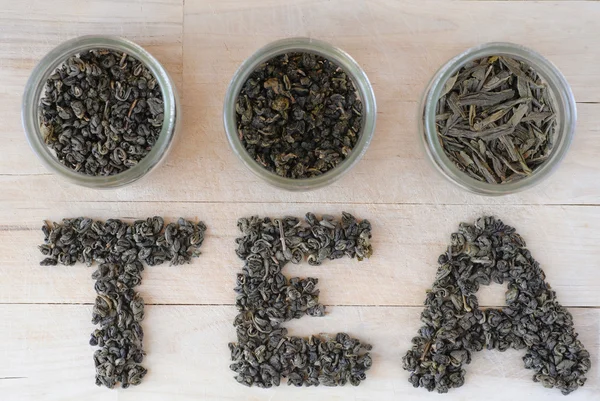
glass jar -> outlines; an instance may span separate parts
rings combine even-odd
[[[145,175],[164,159],[173,141],[176,131],[180,124],[179,101],[175,85],[168,73],[163,67],[153,56],[140,46],[128,40],[119,37],[103,36],[82,36],[62,43],[47,54],[33,70],[25,88],[22,106],[22,123],[29,143],[34,152],[47,168],[59,176],[75,184],[93,188],[113,188],[130,184]],[[93,176],[84,174],[71,169],[60,163],[51,149],[44,142],[40,126],[39,107],[45,84],[50,75],[65,61],[72,55],[95,48],[105,48],[125,52],[145,64],[156,78],[162,91],[164,107],[164,120],[162,129],[156,142],[149,153],[134,166],[120,173],[109,176]]]
[[[270,184],[285,189],[295,191],[311,190],[325,186],[335,181],[345,174],[359,161],[366,151],[372,139],[374,133],[376,120],[376,102],[373,90],[367,76],[355,60],[343,51],[325,42],[308,38],[290,38],[273,42],[260,49],[242,63],[234,75],[228,88],[225,99],[223,116],[225,129],[229,143],[237,156],[249,170]],[[237,119],[235,109],[237,98],[245,82],[256,68],[261,64],[279,55],[291,52],[303,52],[317,54],[337,64],[351,79],[357,90],[363,106],[363,116],[361,132],[358,141],[349,156],[334,168],[319,176],[303,179],[294,179],[280,176],[267,170],[254,160],[247,152],[238,136]]]
[[[563,75],[554,65],[538,53],[519,45],[508,43],[487,43],[467,50],[449,61],[436,73],[426,89],[421,105],[421,113],[418,119],[420,125],[419,130],[426,152],[438,171],[453,183],[471,192],[483,195],[504,195],[524,190],[537,184],[552,173],[563,159],[568,150],[573,139],[576,120],[576,107],[575,100],[570,87]],[[466,63],[473,60],[494,55],[507,56],[525,62],[535,70],[547,84],[549,91],[555,104],[557,121],[556,130],[556,141],[549,157],[544,163],[535,169],[531,175],[506,184],[495,184],[479,181],[460,171],[446,155],[438,138],[435,120],[437,104],[446,81],[451,77]]]

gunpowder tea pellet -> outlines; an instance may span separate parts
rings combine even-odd
[[[525,351],[523,358],[525,368],[534,370],[533,380],[549,388],[555,387],[566,395],[584,385],[591,364],[589,353],[578,339],[570,312],[558,302],[556,294],[545,280],[545,274],[526,248],[525,242],[513,228],[492,217],[482,217],[472,225],[463,223],[451,237],[451,243],[438,260],[439,266],[432,288],[428,290],[421,318],[423,325],[412,341],[413,345],[403,358],[404,369],[410,372],[409,382],[415,387],[422,387],[445,394],[450,388],[461,387],[465,381],[465,365],[471,362],[472,353],[483,349],[504,351],[510,348]],[[508,287],[506,294],[506,306],[502,308],[480,308],[476,294],[481,285],[506,283]]]
[[[288,53],[274,57],[257,67],[244,84],[238,96],[235,108],[239,138],[250,156],[264,168],[282,177],[297,179],[316,177],[336,167],[351,153],[359,138],[362,121],[362,104],[357,90],[347,73],[330,60],[311,53]]]
[[[123,52],[105,49],[94,49],[81,52],[68,58],[47,80],[40,103],[40,126],[45,144],[53,150],[59,162],[71,169],[90,176],[110,176],[123,172],[140,162],[151,150],[157,141],[163,125],[164,115],[163,96],[156,78],[142,62]]]
[[[491,56],[468,62],[446,82],[437,105],[435,120],[439,141],[447,157],[463,172],[476,180],[494,184],[504,184],[529,176],[549,158],[555,144],[557,119],[556,108],[547,84],[534,69],[522,61],[505,56]]]
[[[371,236],[371,225],[367,220],[357,221],[351,214],[343,213],[341,220],[336,220],[331,216],[324,216],[320,219],[310,212],[304,222],[294,217],[275,219],[254,217],[239,219],[238,224],[242,236],[236,239],[238,257],[244,261],[242,273],[237,275],[236,304],[239,312],[234,321],[237,334],[237,343],[229,343],[232,361],[231,368],[237,374],[236,379],[241,384],[266,388],[280,385],[281,378],[287,378],[288,385],[303,386],[340,386],[349,382],[353,385],[359,385],[366,377],[366,372],[371,366],[370,346],[345,333],[329,336],[323,335],[306,338],[290,336],[282,324],[292,319],[298,319],[305,315],[320,316],[325,315],[325,306],[319,303],[319,292],[316,278],[288,278],[281,272],[288,262],[297,264],[305,260],[314,267],[329,259],[337,259],[345,256],[362,260],[372,255]]]
[[[144,301],[133,288],[141,284],[141,273],[144,269],[143,263],[152,266],[169,261],[171,265],[179,265],[190,262],[191,258],[199,256],[206,228],[202,222],[194,223],[181,218],[175,223],[165,224],[161,217],[157,216],[129,224],[117,219],[111,219],[103,222],[85,218],[63,219],[62,223],[45,223],[42,228],[45,238],[39,249],[46,257],[40,264],[44,266],[52,266],[57,264],[72,265],[78,262],[90,266],[95,262],[100,265],[92,275],[97,295],[93,309],[92,323],[101,326],[91,334],[90,345],[100,347],[94,354],[97,385],[112,388],[119,382],[123,388],[139,384],[148,371],[141,364],[144,358],[142,321],[144,317]]]

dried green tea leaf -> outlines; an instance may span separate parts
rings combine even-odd
[[[111,176],[124,172],[137,164],[151,152],[161,133],[165,111],[162,91],[156,78],[144,63],[130,55],[116,50],[94,48],[71,56],[58,66],[46,81],[39,106],[39,122],[45,144],[50,148],[60,163],[68,168],[89,176]]]
[[[462,119],[466,119],[466,114],[460,106],[458,101],[458,97],[457,93],[452,93],[450,97],[447,99],[447,103],[448,107],[452,110],[454,114],[459,115]]]
[[[508,108],[505,108],[504,110],[500,110],[483,119],[483,120],[478,122],[474,124],[474,127],[473,127],[475,131],[480,131],[484,128],[493,123],[494,123],[500,119],[505,115],[512,109]]]
[[[292,52],[276,56],[257,67],[243,85],[236,103],[237,127],[241,141],[249,156],[267,170],[286,178],[301,179],[319,176],[335,168],[349,156],[358,142],[362,128],[362,102],[357,89],[348,74],[331,60],[312,53]]]
[[[440,95],[440,97],[444,96],[452,90],[456,82],[458,77],[458,73],[451,77],[450,77],[444,86],[444,87]]]
[[[494,184],[498,182],[495,178],[493,173],[487,163],[481,159],[476,155],[474,155],[474,159],[476,166],[477,164],[479,174],[485,178],[487,182]]]
[[[521,122],[532,122],[538,126],[540,126],[543,122],[549,118],[554,117],[554,114],[550,112],[532,112],[522,118]]]
[[[495,75],[490,75],[485,83],[481,89],[485,91],[490,91],[495,89],[506,83],[511,76],[511,73],[508,71],[502,71]]]
[[[454,137],[463,137],[473,139],[482,139],[486,141],[489,141],[500,138],[500,137],[511,133],[514,131],[514,127],[510,124],[506,124],[501,126],[495,127],[480,131],[472,131],[468,129],[464,129],[454,128],[449,129],[447,135]]]
[[[421,317],[422,326],[412,341],[412,346],[403,357],[403,368],[410,372],[409,382],[414,386],[443,393],[465,384],[466,365],[470,363],[473,353],[486,349],[504,351],[508,349],[522,350],[524,367],[534,371],[533,380],[548,388],[556,388],[566,395],[584,385],[591,365],[590,354],[578,338],[571,313],[557,301],[556,294],[545,280],[545,275],[538,262],[534,260],[523,239],[514,229],[493,217],[483,216],[471,224],[460,224],[447,249],[438,259],[438,269],[433,283],[427,293]],[[506,306],[501,308],[481,308],[476,294],[482,285],[507,283]],[[506,182],[518,178],[518,174],[506,178]]]
[[[316,266],[326,261],[347,257],[361,261],[372,256],[371,225],[367,220],[360,221],[347,213],[343,213],[340,219],[325,215],[320,218],[309,212],[303,221],[292,216],[278,219],[253,217],[238,219],[238,225],[241,235],[236,241],[236,254],[245,263],[236,281],[236,306],[239,312],[234,321],[238,341],[229,344],[232,362],[230,368],[236,373],[235,380],[243,385],[267,388],[280,385],[283,378],[294,386],[341,386],[347,383],[358,385],[364,380],[372,362],[369,351],[372,347],[345,333],[334,335],[315,335],[307,338],[288,335],[283,323],[305,316],[324,316],[326,307],[319,302],[319,291],[316,278],[288,278],[281,272],[289,262],[297,264],[305,260],[309,265]]]
[[[45,242],[38,248],[45,257],[40,264],[44,266],[73,265],[79,262],[90,266],[97,262],[98,268],[92,275],[97,296],[92,312],[92,323],[99,326],[91,335],[89,342],[91,346],[99,346],[93,357],[96,369],[96,385],[112,388],[120,383],[123,388],[140,384],[147,371],[141,364],[145,355],[141,322],[144,317],[144,301],[134,288],[141,284],[144,264],[154,266],[168,261],[173,265],[183,264],[200,255],[199,249],[204,240],[206,226],[201,222],[195,223],[182,218],[165,226],[163,218],[156,216],[142,220],[138,220],[130,224],[117,219],[110,219],[104,222],[82,217],[62,220],[62,223],[45,223],[42,227]]]
[[[474,106],[485,107],[494,106],[507,100],[512,98],[515,94],[514,90],[510,89],[504,91],[498,92],[487,92],[471,93],[464,95],[459,96],[457,104],[460,106],[476,105]]]
[[[482,181],[502,183],[517,180],[533,173],[551,154],[556,136],[556,122],[555,107],[547,86],[533,69],[521,61],[503,56],[493,56],[467,62],[444,88],[444,96],[439,99],[436,118],[439,140],[447,156],[465,173]],[[464,148],[458,148],[457,143],[463,144]],[[458,151],[465,154],[452,154]]]
[[[513,115],[510,120],[509,123],[514,127],[518,126],[525,115],[528,111],[529,107],[525,104],[521,104],[523,105],[518,106],[514,112]]]
[[[513,74],[518,78],[522,79],[529,84],[535,87],[542,87],[539,85],[528,76],[522,69],[524,64],[514,59],[506,57],[500,57],[500,59],[507,67],[511,72]]]

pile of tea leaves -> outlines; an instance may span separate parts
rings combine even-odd
[[[549,388],[555,387],[566,395],[584,385],[591,364],[589,353],[577,337],[570,312],[557,301],[556,294],[545,280],[545,274],[526,248],[525,242],[513,228],[492,217],[482,217],[473,224],[461,224],[457,232],[453,234],[446,252],[439,257],[437,275],[432,287],[427,293],[424,310],[421,315],[422,327],[412,341],[413,345],[403,358],[404,369],[410,372],[409,382],[414,386],[445,393],[451,388],[463,386],[465,379],[464,365],[471,362],[472,353],[483,349],[504,351],[510,348],[525,351],[523,358],[525,368],[534,370],[533,380]],[[480,308],[476,294],[480,285],[508,283],[505,308]]]
[[[292,319],[298,319],[305,315],[320,316],[325,315],[325,306],[319,303],[319,292],[316,278],[288,278],[281,272],[288,262],[299,263],[305,259],[311,265],[316,266],[328,259],[337,259],[345,256],[362,260],[372,254],[371,239],[371,225],[367,220],[359,221],[345,212],[339,221],[330,216],[324,216],[320,219],[310,212],[303,223],[295,217],[276,219],[254,217],[239,219],[238,226],[243,235],[237,239],[237,254],[244,262],[242,273],[238,274],[235,290],[237,294],[236,303],[239,312],[234,321],[237,334],[237,343],[229,343],[233,363],[229,366],[237,374],[236,379],[241,384],[266,388],[280,385],[282,378],[287,378],[288,385],[303,386],[339,386],[348,383],[359,385],[366,377],[366,372],[371,366],[370,346],[346,334],[311,336],[307,338],[290,336],[282,324]]]
[[[266,169],[282,177],[298,179],[318,176],[334,168],[351,154],[359,138],[362,121],[362,104],[357,90],[347,73],[331,61],[318,55],[309,53],[288,53],[277,56],[258,66],[243,85],[236,102],[236,113],[239,138],[250,156]]]
[[[54,151],[59,162],[71,169],[90,176],[111,176],[122,172],[136,165],[149,153],[156,142],[162,129],[164,117],[163,95],[156,78],[142,62],[125,53],[106,49],[93,49],[71,56],[50,75],[46,82],[40,104],[40,126],[45,144]]]
[[[437,104],[436,115],[436,124],[439,141],[447,157],[462,171],[476,180],[494,184],[508,183],[529,176],[548,159],[554,147],[557,121],[555,105],[547,85],[535,70],[522,61],[504,56],[493,56],[470,61],[446,82]]]
[[[133,288],[141,284],[141,273],[144,269],[143,263],[152,266],[169,261],[171,265],[179,265],[190,262],[191,258],[199,256],[206,228],[203,223],[193,223],[182,218],[165,226],[163,218],[157,216],[129,224],[117,219],[111,219],[104,222],[82,217],[70,219],[63,219],[62,223],[45,223],[42,229],[45,239],[39,249],[46,257],[40,264],[44,266],[62,265],[73,265],[78,262],[90,266],[95,262],[99,264],[93,275],[97,296],[93,309],[92,323],[101,326],[91,334],[90,345],[100,347],[94,354],[97,385],[112,388],[120,382],[123,388],[139,384],[148,371],[141,364],[144,358],[142,321],[144,317],[144,303],[139,293]]]

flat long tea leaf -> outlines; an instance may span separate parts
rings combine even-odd
[[[464,129],[460,129],[456,128],[449,129],[447,135],[455,137],[463,137],[473,139],[482,139],[488,141],[499,138],[504,135],[511,134],[514,130],[514,126],[510,124],[507,124],[500,126],[481,131],[473,131]]]
[[[531,174],[546,161],[551,153],[556,136],[557,121],[554,102],[546,84],[530,66],[521,61],[503,56],[491,56],[476,60],[469,61],[444,84],[443,94],[437,103],[436,120],[439,140],[446,155],[464,173],[481,181],[500,184],[514,181]]]
[[[457,104],[460,106],[474,105],[481,107],[487,107],[496,105],[510,99],[515,96],[515,90],[509,89],[504,91],[498,92],[481,92],[464,95],[459,97]]]

